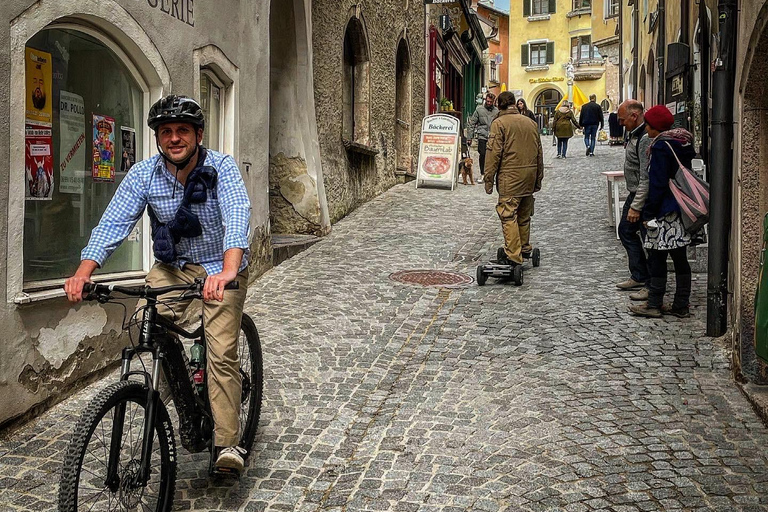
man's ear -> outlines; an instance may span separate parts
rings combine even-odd
[[[198,128],[197,131],[197,143],[200,145],[203,139],[203,135],[204,131],[203,128]]]

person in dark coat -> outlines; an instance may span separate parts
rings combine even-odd
[[[517,101],[516,106],[519,113],[528,117],[536,123],[536,118],[533,113],[533,112],[528,109],[525,100],[520,97]],[[538,127],[538,122],[537,125]]]
[[[648,194],[642,212],[645,229],[644,246],[648,253],[648,265],[650,273],[647,303],[631,306],[629,311],[636,316],[659,318],[664,314],[670,314],[681,318],[689,316],[689,303],[691,291],[691,269],[687,257],[687,248],[691,243],[693,236],[684,229],[678,204],[669,187],[669,183],[681,165],[690,168],[695,152],[693,148],[693,135],[683,128],[671,129],[674,119],[670,111],[663,105],[658,105],[645,112],[646,131],[652,140],[650,149]],[[673,303],[669,305],[663,304],[667,278],[667,256],[672,258],[675,270],[676,286]]]
[[[594,151],[598,129],[603,129],[604,125],[604,115],[601,106],[596,103],[596,95],[592,93],[589,97],[590,101],[581,107],[579,119],[579,124],[584,128],[584,141],[586,148],[586,156],[594,156]]]

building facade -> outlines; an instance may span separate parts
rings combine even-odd
[[[540,127],[546,129],[557,105],[569,92],[569,85],[576,85],[585,95],[596,94],[598,103],[606,101],[605,60],[594,43],[592,32],[592,0],[512,0],[510,4],[510,21],[509,90],[525,98],[530,108],[540,119]],[[573,66],[573,83],[569,81],[566,70],[570,62]]]
[[[485,32],[488,43],[488,48],[485,68],[487,80],[486,89],[498,96],[500,92],[506,90],[509,77],[509,13],[494,6],[493,1],[473,1],[473,5],[482,23],[488,27]]]
[[[354,207],[396,183],[399,174],[411,173],[425,104],[424,6],[419,2],[393,0],[370,2],[292,0],[195,2],[188,0],[6,0],[0,12],[0,98],[8,114],[0,119],[0,188],[8,206],[0,214],[2,257],[0,323],[6,335],[0,350],[0,425],[61,398],[86,378],[115,364],[128,339],[122,334],[123,310],[86,302],[73,308],[64,298],[62,283],[76,269],[91,232],[131,165],[156,153],[155,139],[145,123],[150,105],[170,92],[198,98],[206,114],[205,146],[231,154],[239,166],[251,200],[251,275],[253,279],[272,265],[272,237],[276,234],[324,234]],[[140,284],[153,263],[149,222],[145,215],[96,276],[96,280]],[[384,18],[394,20],[385,27],[370,21]]]
[[[592,42],[600,55],[604,58],[605,70],[605,97],[601,103],[604,113],[616,111],[623,98],[621,91],[620,77],[621,61],[620,28],[621,0],[594,0],[592,4],[591,22],[592,26]]]

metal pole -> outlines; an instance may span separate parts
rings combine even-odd
[[[707,315],[707,336],[722,336],[727,330],[728,274],[731,213],[731,200],[733,161],[733,117],[737,23],[737,0],[720,0],[718,5],[719,15],[719,48],[713,80],[712,136],[710,178],[710,219],[708,260]]]
[[[657,104],[661,105],[665,105],[666,82],[665,75],[666,35],[666,29],[665,4],[664,0],[659,0],[657,10],[659,19],[658,20],[659,27],[658,30],[657,55],[657,64],[658,68],[657,72],[658,80]]]

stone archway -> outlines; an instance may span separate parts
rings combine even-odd
[[[754,296],[757,284],[763,234],[762,229],[763,218],[768,210],[768,85],[764,79],[768,74],[768,25],[766,21],[768,13],[767,3],[758,17],[758,23],[752,35],[749,46],[751,50],[745,60],[741,86],[743,92],[742,119],[736,126],[739,131],[733,140],[741,140],[740,155],[740,174],[734,182],[737,217],[733,219],[734,245],[732,252],[734,287],[733,310],[731,314],[734,319],[734,362],[735,370],[747,376],[751,382],[766,384],[766,366],[756,358],[753,342],[754,330]]]
[[[395,125],[396,168],[399,173],[411,173],[411,147],[412,100],[411,89],[411,72],[410,53],[407,41],[401,38],[397,50],[396,64]]]
[[[274,236],[287,235],[323,235],[329,231],[330,225],[324,191],[318,146],[314,99],[311,36],[308,23],[310,6],[306,0],[272,0],[269,19],[270,43],[269,205],[271,233],[273,237],[273,245],[277,243]]]
[[[546,88],[538,93],[535,97],[533,105],[533,110],[534,114],[541,117],[541,127],[549,129],[550,120],[554,115],[555,109],[562,99],[563,97],[561,91],[555,88]]]

